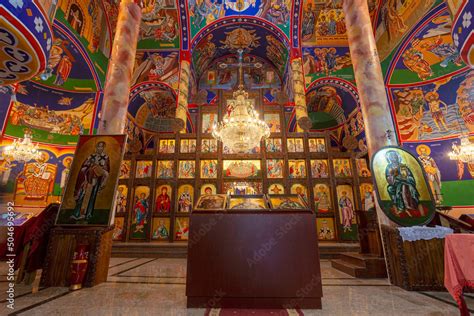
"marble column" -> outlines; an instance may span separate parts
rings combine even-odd
[[[129,100],[130,85],[134,64],[139,32],[139,28],[141,19],[141,9],[139,5],[131,0],[121,0],[115,36],[113,43],[112,53],[106,79],[103,103],[100,118],[100,124],[98,130],[98,134],[120,134],[124,132],[124,128],[126,124]]]
[[[181,55],[180,69],[179,84],[179,89],[177,105],[176,112],[176,132],[185,133],[186,129],[187,116],[188,106],[189,88],[190,72],[190,64],[189,53],[183,52]]]
[[[390,145],[397,145],[396,132],[389,105],[384,82],[380,63],[368,8],[367,4],[367,0],[344,0],[343,5],[349,46],[357,88],[360,98],[361,106],[365,127],[368,149],[370,156],[383,146]]]
[[[357,88],[359,94],[364,123],[369,155],[370,158],[379,148],[389,145],[398,145],[396,137],[396,132],[389,105],[384,82],[380,63],[368,8],[367,0],[344,0],[343,4],[343,8],[351,57]],[[380,224],[394,225],[377,205],[377,213]]]
[[[302,130],[307,131],[312,127],[312,123],[308,115],[307,107],[306,102],[305,87],[303,70],[302,63],[302,57],[298,56],[291,59],[291,65],[292,75],[291,79],[293,80],[293,88],[295,108],[295,112],[296,118],[298,125]]]

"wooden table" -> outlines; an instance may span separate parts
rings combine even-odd
[[[271,211],[250,211],[200,212],[194,211],[190,217],[190,229],[188,247],[187,276],[186,291],[188,307],[268,308],[321,308],[322,289],[319,256],[315,223],[315,215],[308,211],[275,212]]]

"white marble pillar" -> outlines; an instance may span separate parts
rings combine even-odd
[[[120,134],[124,132],[127,116],[129,100],[129,92],[135,57],[138,39],[141,16],[141,9],[139,5],[131,0],[122,0],[120,4],[119,12],[115,36],[112,49],[112,53],[106,79],[103,103],[100,118],[100,124],[98,130],[98,134]]]
[[[189,53],[182,53],[181,55],[179,83],[179,89],[177,105],[176,112],[176,120],[177,124],[176,127],[176,131],[181,133],[185,133],[186,129],[187,116],[188,106],[189,88],[190,72],[190,64]]]

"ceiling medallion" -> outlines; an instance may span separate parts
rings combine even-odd
[[[248,93],[244,90],[243,77],[242,57],[243,51],[241,48],[239,51],[239,74],[240,82],[237,90],[233,92],[233,99],[227,100],[227,107],[225,116],[222,121],[214,125],[212,132],[213,137],[220,141],[231,150],[236,153],[245,153],[256,147],[259,147],[262,139],[267,139],[270,135],[270,129],[264,121],[259,119],[258,114],[254,107],[254,100],[248,98]]]

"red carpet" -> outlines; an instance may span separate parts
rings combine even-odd
[[[227,308],[223,309],[216,308],[214,309],[207,309],[205,315],[206,316],[302,316],[304,315],[302,311],[298,309],[231,309]]]

